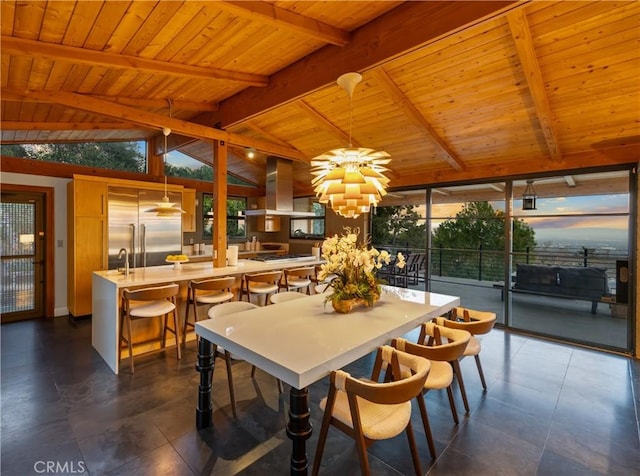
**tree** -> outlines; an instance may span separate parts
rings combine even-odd
[[[372,215],[372,224],[371,241],[375,246],[384,248],[387,247],[395,249],[409,249],[413,248],[424,249],[426,245],[425,234],[425,223],[419,224],[419,221],[424,219],[419,214],[415,205],[403,205],[399,206],[387,206],[377,207],[375,211]]]
[[[232,198],[227,198],[227,236],[230,238],[246,237],[246,218],[242,212],[246,209],[246,199],[242,198]],[[203,237],[213,237],[213,195],[204,193],[203,196],[203,210],[204,220]]]
[[[23,145],[19,144],[8,144],[4,145],[0,144],[0,155],[9,157],[24,158],[28,158],[28,152]]]
[[[29,144],[6,146],[2,146],[2,154],[29,159],[117,170],[137,172],[145,172],[145,157],[140,151],[139,142],[88,142],[84,143]]]
[[[432,260],[433,264],[439,268],[441,275],[464,277],[477,276],[481,278],[498,280],[502,278],[504,266],[503,262],[505,238],[505,216],[503,210],[495,210],[487,201],[466,203],[455,218],[446,220],[433,232],[432,239],[433,249],[439,249],[439,259]],[[513,224],[513,252],[524,251],[535,246],[535,231],[521,219],[514,219]]]

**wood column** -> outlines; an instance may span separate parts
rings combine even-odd
[[[226,141],[214,140],[213,145],[213,211],[214,215],[213,228],[213,249],[218,251],[214,254],[213,263],[214,267],[222,267],[226,266],[227,235],[226,207],[227,195],[227,174],[228,152]]]
[[[155,177],[160,177],[164,178],[166,173],[165,169],[164,156],[164,152],[159,153],[161,154],[156,154],[156,149],[153,144],[152,140],[147,141],[147,175]],[[163,141],[165,139],[161,136]]]

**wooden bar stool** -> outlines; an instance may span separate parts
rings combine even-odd
[[[319,279],[319,275],[322,269],[322,265],[314,265],[314,275],[312,281],[314,284],[314,293],[319,294],[329,291],[331,288],[330,284],[332,280],[336,278],[336,274],[329,274],[322,280]]]
[[[234,300],[234,295],[232,288],[235,282],[235,277],[228,276],[224,277],[197,281],[191,280],[188,287],[185,317],[183,329],[183,345],[187,344],[186,343],[187,326],[196,329],[194,325],[199,319],[197,310],[199,305],[215,305]],[[194,319],[193,323],[189,321],[190,309],[193,309]]]
[[[269,305],[269,295],[279,291],[279,284],[282,275],[282,271],[278,270],[277,271],[273,271],[251,274],[248,273],[243,276],[243,280],[241,288],[241,294],[239,300],[242,300],[242,296],[246,294],[248,302],[251,302],[251,296],[253,295],[258,296],[258,303],[259,301],[259,296],[264,296],[264,305]]]
[[[281,286],[285,291],[299,291],[306,288],[306,294],[311,294],[311,284],[315,274],[313,267],[304,267],[300,268],[283,269],[283,277],[284,281]]]
[[[118,360],[121,360],[122,341],[127,342],[131,372],[134,373],[132,330],[132,321],[144,319],[160,319],[162,323],[161,348],[154,352],[165,351],[167,330],[176,336],[176,351],[178,360],[182,359],[179,342],[179,331],[178,318],[176,310],[176,297],[180,288],[176,283],[168,285],[134,290],[124,289],[122,293],[122,307],[120,333],[120,344],[118,348]],[[168,325],[168,315],[173,313],[173,330]],[[124,337],[125,322],[128,333],[128,337]]]

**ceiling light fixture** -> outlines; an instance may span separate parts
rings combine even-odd
[[[167,190],[167,175],[166,170],[167,148],[167,138],[171,132],[170,128],[166,127],[162,129],[164,137],[163,172],[164,170],[164,196],[161,202],[158,202],[156,207],[146,210],[146,212],[152,212],[157,214],[157,216],[173,216],[171,215],[186,213],[184,210],[176,206],[176,204],[169,201]],[[172,105],[171,100],[169,100],[170,114],[170,118],[172,115],[171,107]]]
[[[247,148],[246,153],[246,158],[250,159],[254,159],[256,155],[256,151],[254,148],[250,147],[251,148]]]
[[[311,173],[316,177],[311,181],[320,203],[329,204],[336,213],[344,217],[355,218],[361,214],[369,212],[371,206],[375,207],[385,194],[389,179],[382,173],[388,170],[385,166],[391,161],[389,154],[383,151],[375,151],[369,148],[353,147],[351,143],[352,115],[352,98],[355,87],[362,79],[361,74],[352,72],[344,74],[338,78],[337,84],[348,93],[350,101],[349,136],[349,144],[347,148],[334,149],[311,160]]]
[[[522,210],[537,210],[536,205],[537,195],[533,186],[533,180],[527,180],[527,185],[524,192],[522,196]]]

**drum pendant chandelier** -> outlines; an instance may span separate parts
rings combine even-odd
[[[352,147],[351,140],[352,116],[352,109],[351,105],[353,92],[356,86],[362,79],[360,73],[345,73],[337,79],[337,84],[348,93],[350,101],[349,138],[349,147],[329,151],[311,160],[311,173],[316,177],[311,181],[320,203],[327,204],[339,215],[349,218],[356,218],[362,213],[370,212],[370,207],[376,206],[385,194],[389,179],[382,173],[389,170],[384,166],[391,161],[389,154],[383,151],[375,151],[369,148]]]

